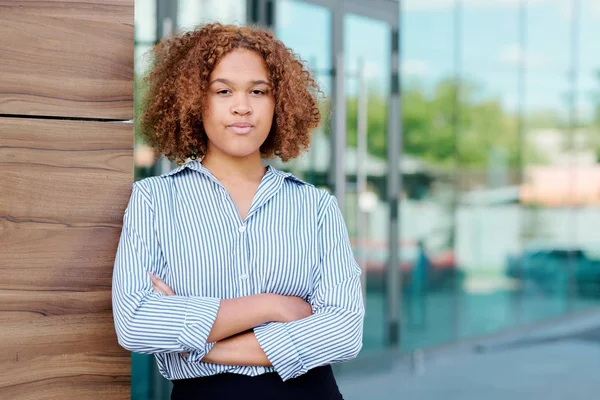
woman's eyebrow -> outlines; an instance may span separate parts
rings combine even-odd
[[[234,86],[233,82],[227,79],[223,78],[216,78],[209,84],[211,85],[218,82],[223,83],[227,85]],[[251,85],[255,85],[264,84],[270,86],[271,86],[271,83],[267,81],[260,79],[258,80],[249,81],[250,86]]]

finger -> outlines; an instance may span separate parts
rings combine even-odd
[[[175,295],[174,291],[163,281],[160,278],[156,277],[153,281],[153,284],[157,286],[160,291],[164,294],[168,296],[171,296]]]
[[[176,294],[174,292],[159,276],[155,275],[148,271],[148,275],[149,275],[152,281],[153,285],[156,285],[160,292],[168,296],[172,296]]]
[[[157,286],[153,284],[153,291],[157,293],[162,293],[160,294],[166,295],[168,296],[169,294],[162,290]]]
[[[148,274],[150,278],[154,285],[160,282],[165,282],[157,275],[155,275],[150,272],[148,272]]]

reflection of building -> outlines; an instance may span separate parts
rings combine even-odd
[[[571,134],[568,130],[550,129],[544,129],[540,130],[534,130],[528,133],[528,139],[532,145],[540,155],[545,165],[570,167],[568,166],[591,166],[596,165],[597,161],[596,149],[593,146],[593,137],[599,133],[593,129],[581,129],[577,130]]]
[[[528,204],[534,204],[547,207],[566,206],[600,206],[600,166],[595,165],[587,167],[575,167],[571,168],[563,167],[533,167],[528,170],[526,174],[526,183],[523,185],[521,193],[521,202]]]
[[[592,129],[577,129],[570,135],[568,131],[556,129],[544,129],[530,132],[529,139],[541,155],[544,162],[539,165],[531,165],[526,168],[521,195],[521,199],[524,203],[550,207],[561,206],[583,206],[600,205],[600,167],[597,163],[597,151],[593,146],[593,137],[598,134]]]

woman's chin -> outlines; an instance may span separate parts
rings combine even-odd
[[[260,154],[260,148],[256,148],[252,147],[254,148],[233,148],[225,149],[225,151],[223,151],[224,155],[234,158],[247,158],[257,154],[257,153]]]

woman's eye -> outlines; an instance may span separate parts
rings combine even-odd
[[[255,95],[264,95],[265,93],[265,92],[261,90],[256,89],[251,92],[251,93]]]
[[[218,91],[217,90],[217,94],[229,94],[230,92],[231,91],[227,89],[223,89]]]

